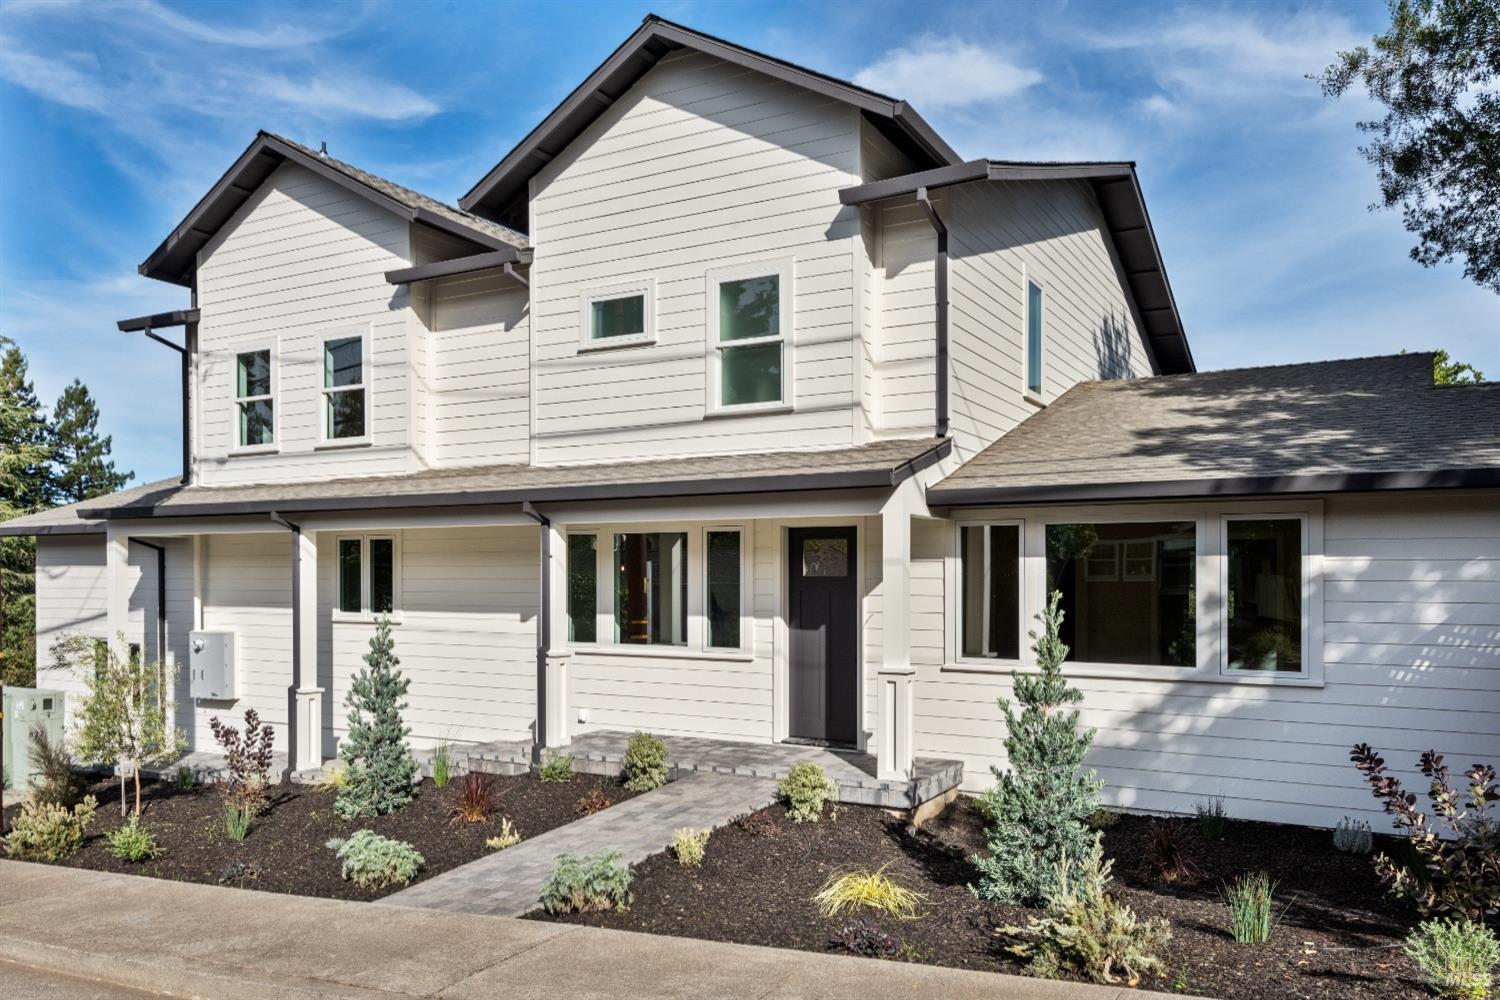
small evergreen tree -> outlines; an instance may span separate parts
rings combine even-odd
[[[26,358],[12,343],[0,356],[0,522],[28,514],[48,506],[52,490],[51,451],[46,417],[29,379]],[[0,684],[26,686],[35,684],[34,583],[35,539],[28,537],[0,537]],[[0,345],[11,343],[0,336]]]
[[[367,666],[359,671],[344,702],[348,710],[349,733],[339,750],[346,767],[346,783],[339,789],[335,808],[340,818],[353,819],[390,813],[407,805],[413,798],[413,778],[420,767],[405,740],[411,730],[403,725],[400,713],[407,705],[403,700],[411,682],[399,672],[389,617],[382,615],[370,643],[370,652],[363,657]]]
[[[132,471],[117,471],[110,457],[112,436],[99,436],[97,428],[99,416],[97,407],[87,388],[77,379],[62,392],[54,408],[52,428],[54,455],[58,468],[55,478],[56,503],[71,503],[114,493],[135,476]]]
[[[1059,637],[1063,616],[1060,591],[1053,593],[1042,615],[1043,635],[1031,631],[1039,674],[1014,673],[1014,696],[1022,707],[1019,716],[1008,699],[997,700],[1007,726],[1008,771],[992,768],[997,783],[980,802],[990,821],[987,832],[989,854],[972,858],[981,875],[976,890],[979,897],[1024,905],[1037,905],[1057,893],[1062,885],[1075,884],[1099,861],[1100,837],[1085,821],[1099,806],[1098,792],[1102,785],[1092,770],[1082,772],[1081,765],[1094,737],[1094,730],[1079,730],[1077,705],[1084,696],[1064,679],[1060,668],[1069,650]]]

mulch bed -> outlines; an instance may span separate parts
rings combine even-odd
[[[1144,988],[1229,998],[1319,998],[1350,1000],[1428,997],[1418,973],[1398,947],[1416,915],[1387,903],[1368,858],[1335,852],[1328,831],[1230,820],[1225,838],[1207,844],[1192,836],[1202,874],[1187,885],[1162,885],[1141,868],[1149,817],[1125,816],[1104,834],[1105,854],[1114,859],[1114,892],[1141,915],[1165,917],[1172,924],[1164,977],[1139,983]],[[984,847],[983,820],[972,799],[963,797],[914,837],[903,822],[878,809],[846,806],[817,824],[792,825],[777,805],[713,833],[701,869],[684,869],[665,851],[635,866],[634,904],[625,912],[531,917],[654,933],[817,951],[839,951],[829,939],[849,918],[823,918],[809,900],[832,872],[854,866],[872,869],[889,864],[888,874],[928,897],[917,920],[904,921],[867,911],[880,928],[902,943],[904,960],[1009,973],[1023,973],[1022,962],[1004,953],[1000,926],[1025,925],[1029,910],[980,901],[967,888],[976,873],[965,857]],[[1277,903],[1287,907],[1267,944],[1239,945],[1230,938],[1219,886],[1243,872],[1262,869],[1278,880]]]
[[[155,835],[162,854],[137,865],[111,856],[103,835],[121,825],[118,784],[112,780],[90,788],[100,804],[83,850],[61,864],[90,869],[321,897],[373,900],[404,887],[368,892],[340,879],[340,863],[325,842],[365,828],[413,844],[426,862],[414,883],[486,855],[485,840],[498,833],[501,817],[508,818],[526,840],[579,818],[573,809],[580,798],[596,788],[615,804],[634,795],[616,779],[576,773],[568,783],[543,783],[533,775],[495,776],[494,809],[488,822],[449,824],[449,812],[458,799],[461,778],[440,789],[424,779],[412,804],[396,813],[367,820],[343,821],[334,812],[335,793],[307,786],[282,783],[271,790],[269,809],[257,818],[246,839],[236,843],[224,832],[222,799],[211,785],[183,791],[166,782],[149,784],[143,799],[142,824]],[[20,807],[6,808],[7,819],[12,819]]]

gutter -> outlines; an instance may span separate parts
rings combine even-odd
[[[929,196],[928,187],[922,186],[915,193],[916,201],[923,209],[936,234],[937,244],[935,262],[935,306],[936,420],[935,437],[947,437],[949,430],[949,351],[948,310],[948,232]]]
[[[180,358],[180,377],[182,440],[182,465],[181,484],[188,485],[191,481],[190,400],[192,331],[199,319],[200,310],[193,308],[118,321],[117,328],[122,332],[141,332],[147,337],[177,352]],[[184,327],[184,344],[179,345],[155,333],[155,328],[176,326]]]
[[[547,662],[550,651],[551,625],[551,520],[528,502],[522,502],[521,511],[537,522],[540,528],[540,595],[537,644],[535,738],[533,742],[533,757],[535,762],[540,762],[543,749],[546,745],[547,683]]]

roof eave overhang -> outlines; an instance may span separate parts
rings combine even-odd
[[[385,272],[385,280],[391,285],[402,285],[439,278],[471,274],[503,267],[507,264],[530,264],[531,253],[513,248],[508,248],[470,256],[434,262]]]
[[[117,322],[117,328],[122,332],[135,332],[164,329],[187,325],[198,322],[201,313],[198,309],[174,310],[173,311],[126,319]]]
[[[1453,489],[1484,489],[1500,487],[1500,467],[1308,474],[1302,475],[1231,477],[1226,478],[1013,487],[932,487],[926,495],[930,506],[941,507],[1007,506],[1065,503],[1191,499],[1277,495]]]
[[[80,521],[75,524],[62,524],[44,525],[27,528],[23,526],[4,523],[0,523],[0,537],[43,537],[91,534],[104,534],[107,526],[101,521]]]

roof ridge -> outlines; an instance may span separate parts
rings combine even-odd
[[[1299,362],[1282,362],[1172,374],[1142,376],[1130,378],[1092,379],[1075,383],[1074,387],[1121,387],[1145,383],[1157,383],[1168,380],[1200,378],[1208,376],[1280,369],[1324,367],[1370,361],[1391,360],[1404,358],[1415,359],[1424,354],[1431,355],[1431,351],[1407,352]]]

